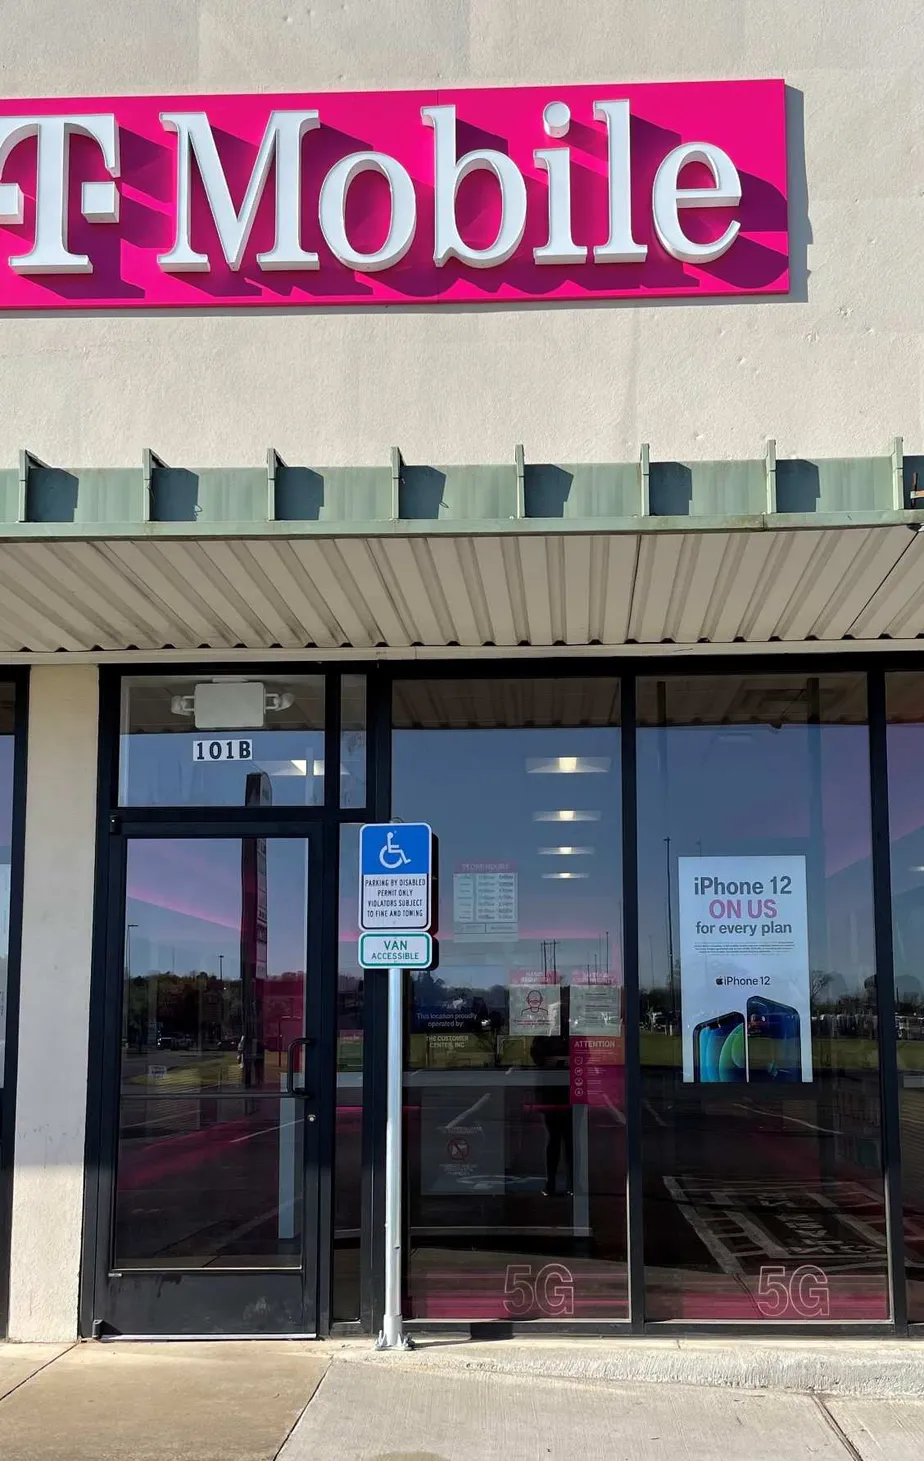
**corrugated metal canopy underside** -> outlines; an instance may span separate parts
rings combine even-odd
[[[662,531],[545,531],[508,524],[433,534],[401,528],[327,536],[244,531],[202,536],[146,530],[135,536],[8,538],[0,543],[0,649],[5,652],[279,649],[362,650],[443,647],[736,643],[909,639],[924,634],[924,538],[913,521],[883,524]]]

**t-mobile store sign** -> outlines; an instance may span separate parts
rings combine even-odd
[[[0,309],[350,305],[784,293],[788,288],[785,97],[781,80],[309,95],[170,97],[5,102],[0,105]]]

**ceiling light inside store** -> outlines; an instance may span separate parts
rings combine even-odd
[[[547,880],[566,880],[587,879],[589,874],[584,872],[556,871],[556,872],[543,873],[542,877]]]
[[[287,759],[280,761],[260,760],[260,770],[271,778],[288,777],[304,777],[307,773],[307,761]]]
[[[562,756],[548,758],[527,758],[526,765],[528,774],[569,774],[604,773],[610,771],[611,757],[592,757]]]
[[[541,855],[558,855],[562,856],[583,855],[592,855],[594,850],[592,847],[582,846],[548,846],[538,848]]]
[[[563,809],[562,810],[542,812],[534,812],[533,820],[537,822],[585,822],[600,821],[601,811]]]

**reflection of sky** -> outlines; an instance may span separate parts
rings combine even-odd
[[[889,805],[890,816],[894,959],[896,986],[899,996],[920,1002],[924,996],[924,726],[893,725],[888,728]]]
[[[227,839],[138,840],[129,844],[126,923],[134,925],[129,932],[132,973],[173,970],[179,974],[202,970],[231,979],[240,978],[242,852],[240,841]],[[306,969],[307,845],[302,839],[267,839],[267,969],[270,976]],[[225,961],[220,971],[219,954]]]
[[[393,807],[400,819],[429,821],[440,841],[440,948],[444,977],[457,967],[473,983],[489,987],[503,970],[542,968],[543,944],[554,941],[554,960],[561,975],[605,962],[607,934],[611,970],[621,969],[621,834],[619,788],[619,731],[614,728],[398,731],[394,732]],[[678,856],[790,852],[808,857],[812,966],[837,971],[853,989],[873,969],[868,800],[868,740],[863,727],[758,726],[641,728],[638,735],[641,970],[643,982],[667,982],[666,837],[670,837],[673,876]],[[205,968],[217,974],[220,953],[227,978],[239,977],[241,877],[239,841],[188,839],[132,842],[129,865],[132,970]],[[453,872],[465,862],[509,863],[517,870],[519,937],[514,943],[469,943],[453,939]],[[306,847],[299,839],[271,839],[268,844],[269,969],[272,974],[305,967]],[[893,845],[911,839],[892,863],[897,891],[924,886],[924,874],[903,871],[924,858],[924,726],[890,728]],[[355,968],[358,827],[346,826],[341,837],[340,968]],[[609,771],[589,774],[530,774],[526,763],[560,757],[609,758]],[[533,814],[562,809],[595,812],[600,820],[570,823],[536,822]],[[590,856],[543,856],[541,846],[590,846]],[[577,881],[552,881],[542,875],[556,869],[590,874]],[[241,767],[205,767],[202,774],[242,776]],[[0,816],[9,780],[0,758]],[[133,737],[133,746],[184,739]],[[286,733],[273,732],[275,754]],[[13,749],[0,738],[0,757]]]
[[[802,854],[807,858],[810,959],[813,967],[840,974],[849,988],[857,989],[874,968],[870,842],[868,737],[864,726],[759,726],[644,728],[638,732],[639,822],[640,971],[643,984],[665,985],[668,971],[666,838],[670,837],[674,955],[680,950],[676,917],[676,859],[680,856]]]
[[[924,886],[924,876],[918,866],[924,864],[924,840],[920,835],[924,822],[924,726],[894,725],[888,728],[888,758],[890,805],[889,811],[891,840],[893,845],[892,880],[895,892]]]
[[[14,739],[13,735],[2,735],[0,739],[0,847],[8,851],[11,841],[13,783]]]
[[[121,742],[122,766],[121,804],[135,806],[244,805],[246,775],[263,769],[268,773],[272,790],[272,805],[319,805],[323,799],[323,774],[324,738],[321,730],[245,731],[224,733],[195,731],[123,735]],[[199,764],[192,759],[195,740],[230,740],[251,740],[254,759],[245,762],[223,761]],[[320,774],[314,774],[316,761]]]
[[[541,970],[544,940],[560,972],[604,962],[608,933],[611,970],[621,969],[621,836],[618,729],[610,728],[550,729],[396,730],[393,739],[393,810],[404,821],[429,821],[440,844],[440,967],[443,978],[452,979],[456,964],[464,968],[466,981],[489,987],[513,968]],[[458,943],[453,937],[453,873],[466,862],[510,863],[517,873],[519,940],[511,942]],[[559,757],[608,758],[609,771],[579,774],[529,773],[527,761],[549,761]],[[561,809],[594,811],[600,820],[568,823],[536,822],[533,814]],[[591,847],[589,856],[542,855],[539,848],[561,845]],[[587,875],[575,881],[554,880],[542,875],[555,871],[579,872]]]

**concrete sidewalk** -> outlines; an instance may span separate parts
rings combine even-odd
[[[596,1461],[780,1461],[920,1461],[924,1453],[924,1365],[920,1345],[661,1341],[635,1343],[538,1341],[483,1344],[431,1341],[412,1353],[376,1355],[368,1341],[320,1344],[273,1342],[0,1346],[0,1458],[4,1461],[534,1461],[538,1458]],[[774,1368],[782,1388],[770,1391],[747,1387]],[[825,1381],[829,1393],[797,1393],[813,1379]],[[640,1383],[639,1375],[660,1376],[660,1383]],[[687,1384],[670,1383],[669,1375],[682,1375]]]

